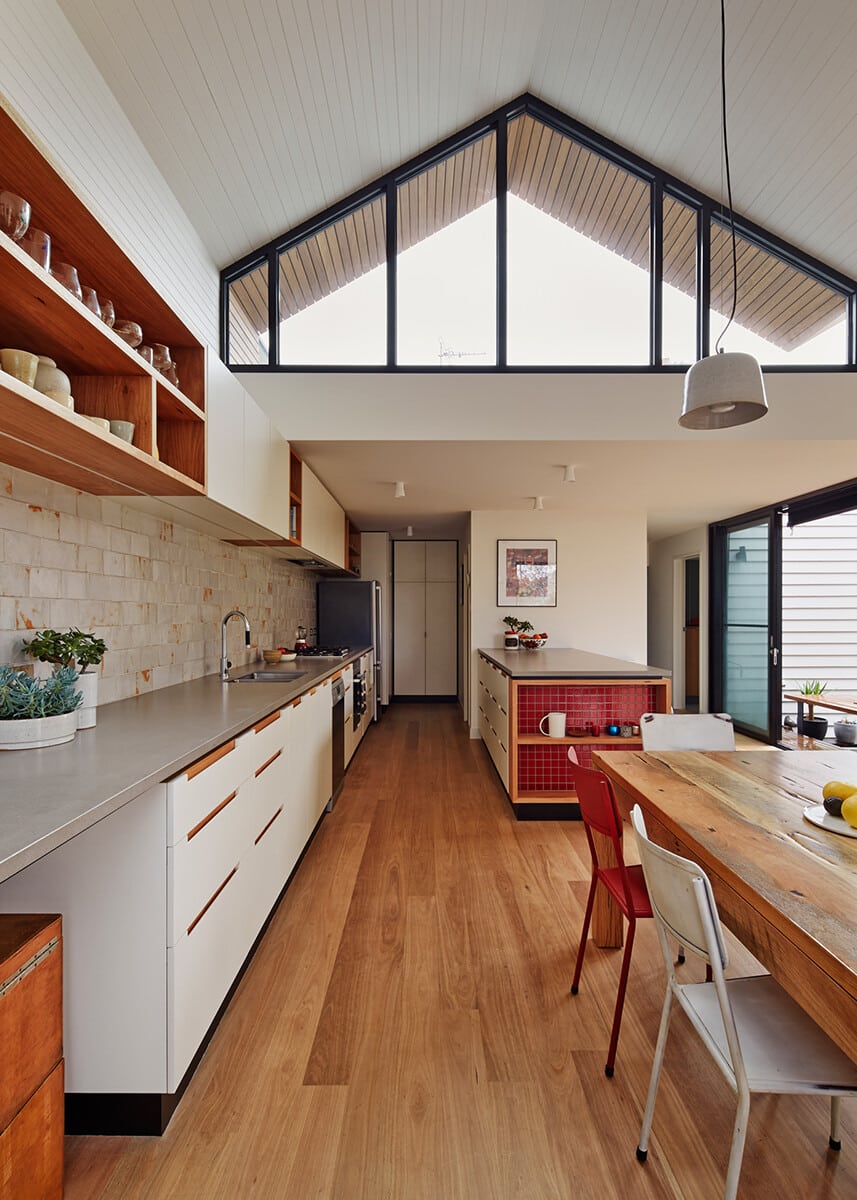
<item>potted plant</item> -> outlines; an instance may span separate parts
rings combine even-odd
[[[504,645],[506,649],[517,649],[520,642],[520,635],[525,634],[533,630],[532,624],[528,621],[519,619],[511,615],[507,615],[503,620],[503,624],[508,627],[508,631],[504,636]]]
[[[833,726],[836,743],[841,746],[853,746],[857,745],[857,721],[854,717],[841,717],[835,721]]]
[[[799,686],[798,691],[808,705],[811,715],[800,720],[799,714],[798,729],[799,733],[822,741],[827,736],[828,722],[825,717],[815,717],[813,705],[819,702],[827,688],[827,684],[819,680],[805,680]],[[801,706],[799,713],[803,711]]]
[[[77,731],[77,710],[83,698],[76,688],[78,677],[74,669],[69,666],[62,666],[46,679],[34,679],[25,672],[7,665],[0,667],[0,750],[36,748],[58,745],[71,740]]]
[[[78,728],[90,728],[96,724],[98,674],[87,669],[100,664],[107,648],[103,640],[90,633],[85,633],[73,627],[64,633],[49,629],[36,634],[30,641],[24,641],[23,645],[25,652],[35,659],[52,664],[55,670],[68,667],[78,672],[78,686],[83,698],[78,714]]]

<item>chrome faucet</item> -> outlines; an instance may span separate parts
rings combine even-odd
[[[238,609],[232,609],[223,618],[222,625],[220,675],[222,681],[228,681],[229,677],[228,672],[233,664],[227,658],[227,647],[226,643],[227,625],[232,617],[239,617],[243,620],[245,628],[245,644],[248,648],[251,643],[250,623],[246,615]]]

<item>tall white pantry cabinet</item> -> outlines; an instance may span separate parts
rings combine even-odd
[[[394,692],[397,697],[421,696],[454,697],[457,693],[457,541],[394,541],[393,554],[394,627]]]

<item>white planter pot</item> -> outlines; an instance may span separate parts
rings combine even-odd
[[[14,750],[40,748],[62,744],[73,739],[77,730],[78,714],[76,710],[70,713],[54,716],[40,718],[0,721],[0,750]]]
[[[836,722],[834,725],[834,733],[837,744],[842,745],[857,745],[857,724],[851,724]]]
[[[96,671],[88,671],[79,675],[76,684],[76,689],[82,693],[83,697],[82,703],[77,712],[77,729],[91,728],[96,725],[97,711],[98,675]]]

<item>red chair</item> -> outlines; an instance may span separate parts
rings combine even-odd
[[[577,996],[596,889],[600,882],[608,891],[629,923],[619,982],[605,1072],[608,1077],[613,1077],[615,1059],[637,919],[653,917],[646,886],[641,867],[637,865],[626,866],[622,850],[622,825],[611,783],[603,772],[584,767],[572,761],[571,768],[592,862],[592,875],[571,990]],[[612,841],[617,866],[605,867],[600,864],[592,830]],[[684,953],[680,948],[677,961],[684,962]]]

